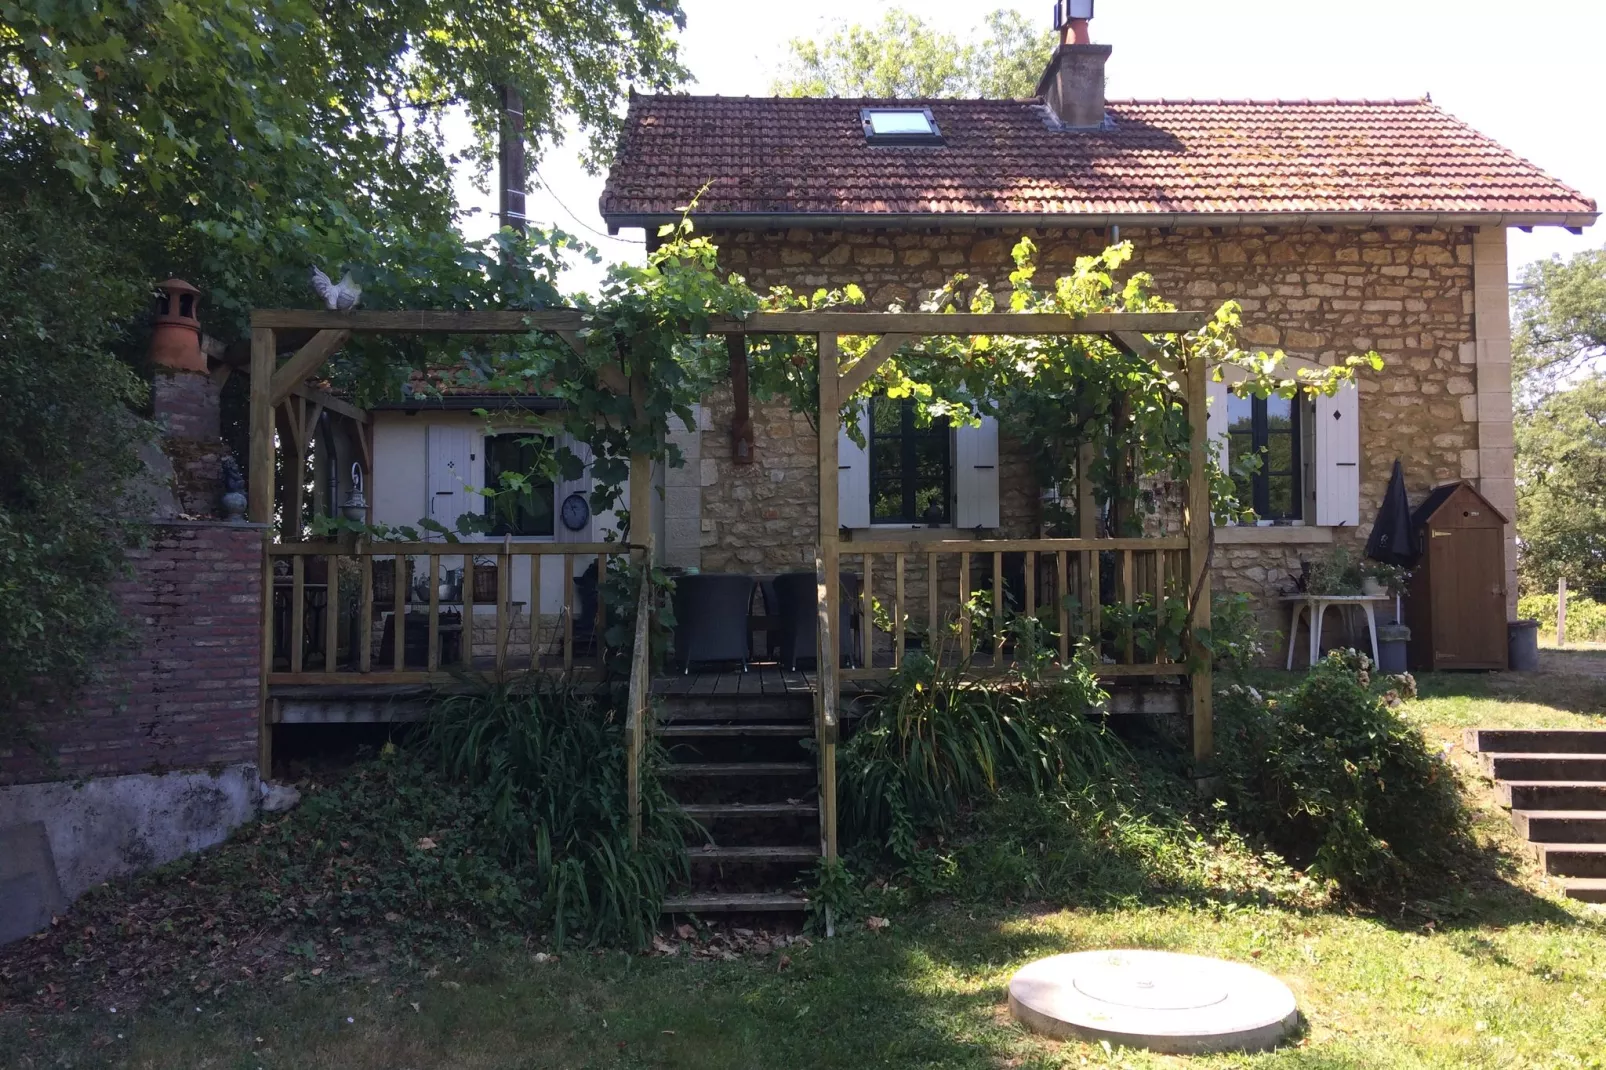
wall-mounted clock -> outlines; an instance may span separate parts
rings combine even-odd
[[[566,497],[563,501],[560,508],[560,517],[565,527],[571,531],[579,531],[589,522],[591,514],[589,505],[585,495],[579,492],[575,492]]]

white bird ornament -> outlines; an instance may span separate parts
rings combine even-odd
[[[338,284],[332,284],[328,276],[316,266],[311,271],[311,283],[314,290],[330,310],[346,311],[356,307],[362,291],[361,287],[353,278],[349,271],[345,273]]]

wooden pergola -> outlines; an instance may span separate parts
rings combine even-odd
[[[836,425],[842,405],[901,347],[924,337],[1096,335],[1128,353],[1170,360],[1150,338],[1198,331],[1210,318],[1203,312],[1093,314],[1081,317],[1052,314],[947,314],[822,311],[761,313],[713,321],[708,333],[724,335],[815,335],[819,354],[818,471],[819,481],[817,565],[819,625],[816,724],[820,762],[822,854],[836,856],[835,752],[843,675],[862,679],[878,675],[869,663],[843,674],[837,632],[841,607],[840,562],[844,551],[838,524],[838,436],[825,431]],[[533,311],[382,311],[262,310],[252,315],[249,519],[270,525],[274,517],[275,406],[306,388],[305,381],[354,334],[510,335],[541,331],[559,336],[578,349],[586,314],[576,309]],[[1133,557],[1144,552],[1181,559],[1197,628],[1210,622],[1209,548],[1210,506],[1207,472],[1207,373],[1200,358],[1165,368],[1183,382],[1185,409],[1191,426],[1190,458],[1181,538],[1114,539],[1097,537],[1093,489],[1087,473],[1092,446],[1084,446],[1078,492],[1081,527],[1077,538],[1024,540],[955,539],[868,552],[856,546],[847,552],[925,555],[934,565],[939,555],[992,554],[997,577],[1003,552],[1051,556],[1057,565],[1062,603],[1068,560],[1092,575],[1095,592],[1101,553],[1124,553],[1128,598]],[[1102,676],[1189,676],[1194,757],[1202,767],[1213,754],[1210,675],[1207,656],[1194,672],[1176,663],[1100,665]],[[646,660],[640,650],[632,666],[630,710],[632,780],[648,718]],[[440,681],[436,673],[403,674],[400,636],[394,646],[395,671],[336,672],[326,657],[324,677],[332,684]],[[638,452],[631,456],[628,504],[632,518],[649,517],[652,455]],[[603,388],[634,398],[640,415],[646,383],[611,365],[598,373]],[[267,713],[273,638],[264,618],[263,740],[271,739]],[[374,545],[372,554],[461,553],[434,543]],[[845,364],[838,344],[841,335],[878,338],[865,355]],[[312,336],[281,364],[277,348],[280,331]],[[619,552],[620,545],[569,547],[586,553]],[[1061,607],[1061,653],[1068,652],[1068,619]],[[898,598],[904,596],[903,556],[896,557]],[[643,558],[650,552],[640,539],[626,549]],[[369,668],[366,625],[361,665]],[[505,634],[498,597],[498,642]],[[299,599],[301,556],[294,556]],[[399,614],[403,602],[399,582],[394,602]],[[896,648],[902,656],[901,616]],[[370,580],[364,558],[365,597]],[[272,759],[265,741],[263,762]],[[994,583],[995,606],[1002,585]],[[496,669],[504,667],[499,647]]]

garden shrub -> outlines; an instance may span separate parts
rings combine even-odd
[[[1265,653],[1269,642],[1274,641],[1279,633],[1265,627],[1255,610],[1248,595],[1241,592],[1217,592],[1212,596],[1211,624],[1208,634],[1208,645],[1211,651],[1213,668],[1231,672],[1239,672],[1253,667]]]
[[[1229,807],[1237,820],[1315,876],[1333,881],[1344,893],[1363,900],[1395,896],[1428,886],[1470,843],[1469,824],[1454,771],[1375,689],[1368,659],[1352,651],[1334,651],[1296,685],[1282,692],[1264,694],[1244,685],[1232,685],[1218,692],[1216,711],[1217,751]],[[1391,678],[1377,683],[1399,693],[1404,683]]]
[[[968,677],[965,662],[946,659],[942,643],[931,653],[911,651],[883,694],[877,696],[849,739],[838,750],[840,818],[847,837],[889,847],[896,858],[908,863],[918,855],[921,836],[946,828],[961,811],[1015,788],[1033,796],[1069,783],[1106,782],[1121,745],[1102,723],[1089,718],[1106,700],[1084,652],[1068,673],[1045,672],[1046,648],[1037,641],[1038,621],[1023,618],[1011,624],[1017,661],[1010,674],[984,682]]]
[[[1567,603],[1566,641],[1570,642],[1606,642],[1606,605],[1582,595],[1570,594]],[[1557,622],[1557,595],[1552,592],[1524,595],[1519,599],[1518,612],[1520,618],[1539,620],[1542,636],[1554,636]]]
[[[623,719],[605,695],[584,692],[566,682],[540,680],[526,693],[505,688],[448,697],[434,707],[422,730],[422,744],[447,777],[472,787],[485,806],[481,818],[504,863],[534,886],[541,924],[550,926],[557,943],[581,934],[592,941],[644,945],[652,935],[671,882],[688,874],[683,838],[689,821],[663,790],[656,773],[665,760],[661,749],[649,741],[640,779],[642,832],[638,851],[632,849],[629,832],[626,754]]]

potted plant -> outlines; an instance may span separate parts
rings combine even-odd
[[[1363,565],[1363,576],[1362,593],[1371,596],[1379,597],[1390,594],[1397,595],[1403,593],[1408,576],[1406,570],[1399,566],[1381,562],[1369,561]]]
[[[1347,547],[1337,546],[1327,558],[1311,563],[1306,574],[1306,592],[1315,595],[1358,595],[1363,593],[1364,572],[1362,564]]]

